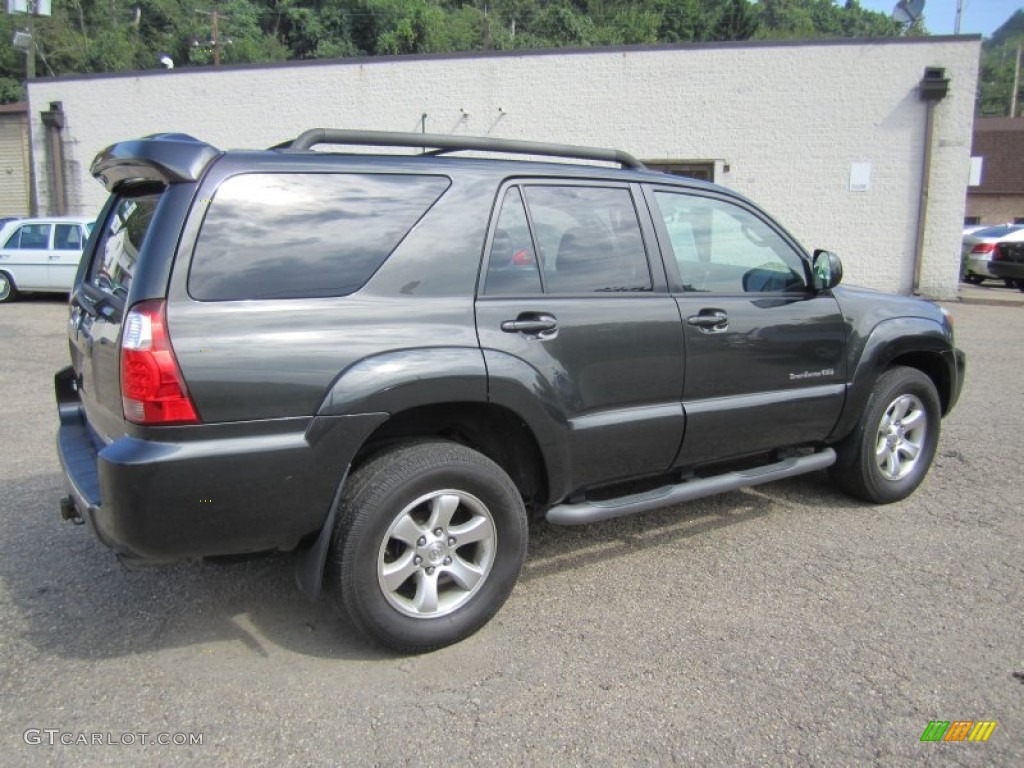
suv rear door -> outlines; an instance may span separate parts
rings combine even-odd
[[[813,290],[808,260],[795,243],[754,207],[732,197],[671,187],[652,187],[647,190],[672,289],[682,317],[686,351],[686,374],[682,392],[687,431],[676,465],[683,467],[824,439],[832,431],[845,397],[845,327],[838,303],[831,294]]]
[[[52,250],[49,256],[49,264],[47,277],[49,287],[56,290],[69,291],[73,285],[85,243],[89,235],[84,224],[77,222],[56,222],[54,228]]]
[[[669,468],[682,438],[682,337],[678,309],[666,290],[664,272],[654,257],[653,271],[647,249],[656,254],[650,220],[638,215],[639,187],[622,183],[571,181],[523,181],[508,185],[500,192],[476,305],[478,333],[494,388],[495,371],[517,370],[532,392],[566,428],[570,466],[568,487],[554,489],[555,496],[616,479],[658,473]]]
[[[120,382],[120,333],[128,295],[137,267],[139,254],[162,193],[150,186],[121,192],[109,202],[96,226],[100,228],[94,247],[80,270],[80,279],[71,295],[69,331],[73,367],[78,388],[89,422],[104,440],[112,440],[125,432]]]

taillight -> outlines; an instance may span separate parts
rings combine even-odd
[[[993,243],[978,243],[972,248],[971,253],[974,254],[990,254],[996,249],[996,245]]]
[[[167,333],[165,304],[161,299],[139,303],[134,306],[125,318],[121,346],[121,387],[124,415],[127,420],[141,425],[156,425],[200,423],[188,394]]]

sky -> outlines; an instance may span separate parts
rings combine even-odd
[[[1024,7],[1024,0],[961,0],[962,8],[960,34],[977,33],[989,36],[1011,16],[1014,11]],[[956,15],[957,0],[925,0],[924,14],[925,24],[930,33],[936,35],[953,35]],[[858,0],[862,8],[891,14],[898,0]]]

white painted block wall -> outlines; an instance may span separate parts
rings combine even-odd
[[[47,209],[44,130],[38,114],[52,101],[63,101],[72,213],[91,214],[102,204],[106,193],[87,173],[94,154],[115,141],[156,132],[185,132],[222,148],[271,146],[313,126],[418,131],[425,112],[427,132],[472,134],[622,148],[644,159],[714,159],[730,168],[716,180],[754,199],[775,216],[808,248],[825,247],[841,253],[849,282],[905,293],[911,288],[923,153],[925,107],[916,90],[926,66],[942,66],[951,80],[950,94],[936,108],[933,172],[921,285],[924,294],[945,299],[956,295],[980,40],[975,37],[785,44],[737,44],[505,55],[367,59],[255,68],[155,71],[128,75],[39,80],[29,85],[33,148],[42,211]],[[869,191],[849,191],[852,163],[871,164]]]

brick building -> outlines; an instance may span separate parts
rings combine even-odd
[[[980,158],[980,184],[969,187],[968,192],[965,224],[983,224],[1024,223],[1024,117],[1000,117],[996,118],[976,118],[974,126],[972,149],[972,158]]]
[[[33,156],[41,211],[65,205],[69,213],[92,214],[103,203],[104,191],[87,173],[95,153],[115,141],[156,132],[184,132],[223,148],[272,146],[315,126],[477,135],[622,148],[655,166],[708,178],[752,197],[779,219],[806,247],[836,250],[843,258],[848,281],[886,290],[910,292],[919,263],[921,292],[945,299],[956,295],[980,44],[978,36],[759,42],[547,51],[522,51],[298,62],[264,66],[208,67],[33,80],[29,87]],[[923,185],[927,106],[918,92],[926,69],[940,67],[949,81],[949,93],[935,103],[927,195]],[[54,170],[63,176],[64,197],[55,201]],[[923,223],[922,248],[918,248],[917,228]]]

